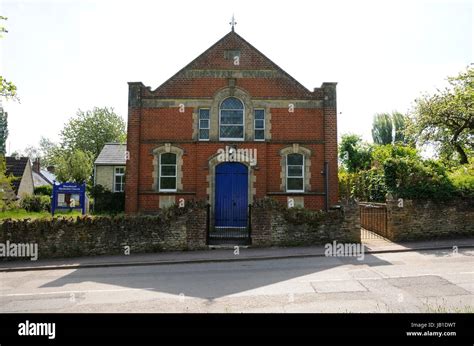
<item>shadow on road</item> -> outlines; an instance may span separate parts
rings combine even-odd
[[[78,269],[73,272],[40,287],[62,287],[72,284],[90,282],[136,289],[147,289],[159,292],[210,299],[217,298],[266,286],[315,273],[330,270],[349,264],[360,266],[373,266],[390,265],[391,263],[380,259],[376,256],[366,254],[364,259],[360,261],[355,257],[313,257],[289,259],[210,263],[125,267],[93,268]]]

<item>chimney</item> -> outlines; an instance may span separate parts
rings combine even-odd
[[[39,173],[40,171],[40,159],[38,158],[37,157],[33,163],[33,167],[32,167],[34,172]]]
[[[47,171],[53,174],[55,173],[55,167],[52,165],[51,165],[47,167]]]

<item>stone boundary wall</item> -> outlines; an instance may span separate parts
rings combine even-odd
[[[79,217],[75,218],[59,217],[51,219],[23,220],[5,220],[0,226],[0,243],[38,243],[38,259],[107,255],[125,255],[125,251],[129,246],[130,254],[206,249],[207,223],[207,207],[196,207],[185,211],[174,208],[170,214],[121,216],[113,217]],[[327,212],[318,212],[296,208],[288,213],[286,207],[256,206],[252,207],[252,246],[258,247],[271,246],[307,246],[335,241],[356,243],[360,242],[360,221],[357,202],[349,202]]]
[[[34,220],[5,220],[0,226],[0,243],[6,244],[7,239],[10,243],[38,243],[38,259],[100,255],[121,255],[125,254],[126,245],[130,247],[130,254],[138,253],[201,249],[206,247],[206,209],[199,208],[188,211],[183,215],[170,219],[157,215],[146,216],[90,217],[42,219]]]
[[[387,200],[387,231],[389,239],[395,241],[402,241],[466,236],[474,236],[474,199],[465,198],[467,199],[456,199],[448,201],[403,200],[403,205],[401,208],[399,200]]]
[[[342,203],[338,208],[333,208],[326,213],[320,211],[320,217],[306,223],[304,219],[299,222],[293,222],[286,217],[284,212],[280,208],[262,207],[255,206],[252,210],[252,245],[261,247],[270,246],[308,246],[318,244],[322,244],[334,241],[352,243],[360,243],[360,217],[358,204],[352,201]]]

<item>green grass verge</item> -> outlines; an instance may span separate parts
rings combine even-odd
[[[45,211],[39,212],[29,212],[23,209],[15,209],[12,210],[0,212],[0,220],[11,219],[37,219],[52,218],[51,213]],[[66,211],[56,212],[54,216],[70,216],[74,217],[82,215],[80,211],[75,210],[73,211]]]

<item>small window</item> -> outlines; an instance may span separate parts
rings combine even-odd
[[[241,53],[240,50],[225,50],[224,53],[224,58],[227,60],[234,60],[236,56],[237,57],[240,58]]]
[[[209,140],[209,130],[210,126],[209,109],[199,109],[199,140],[201,140],[205,141]]]
[[[286,162],[286,177],[287,181],[286,188],[287,192],[304,192],[304,159],[303,155],[299,154],[288,154]]]
[[[124,191],[125,183],[125,168],[123,167],[115,167],[114,172],[114,192],[122,192]]]
[[[221,103],[220,110],[220,140],[244,140],[244,108],[243,104],[239,99],[232,97],[226,99]]]
[[[176,161],[177,161],[176,154],[170,153],[162,153],[160,156],[160,163],[159,186],[159,191],[176,191],[177,168]]]
[[[254,111],[255,118],[254,116],[254,118],[255,140],[262,141],[265,139],[265,111],[262,109],[258,109]]]

